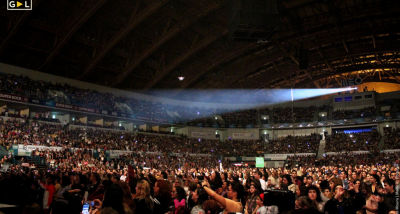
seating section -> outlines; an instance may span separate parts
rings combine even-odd
[[[372,107],[371,108],[367,108],[358,110],[337,111],[334,111],[333,114],[333,118],[336,120],[350,119],[365,118],[370,118],[378,114],[375,112],[377,111],[376,108]]]
[[[242,128],[261,127],[266,124],[306,123],[333,120],[356,119],[373,119],[377,117],[394,118],[399,118],[397,102],[384,102],[373,108],[369,108],[357,110],[333,111],[332,107],[325,105],[321,106],[293,107],[283,107],[271,106],[255,109],[236,111],[225,109],[203,109],[197,106],[191,107],[185,107],[149,101],[131,97],[123,97],[97,91],[77,88],[64,84],[56,84],[43,81],[33,80],[26,77],[0,73],[0,93],[7,95],[12,95],[20,97],[28,102],[53,107],[63,105],[79,108],[84,108],[90,111],[102,114],[104,112],[109,115],[116,115],[121,117],[134,118],[149,121],[175,123],[185,125],[202,126],[200,127]],[[392,107],[389,112],[383,112],[379,111],[380,105],[384,106],[388,105]],[[17,117],[19,113],[15,113],[9,112],[8,114]],[[50,120],[47,117],[40,115],[42,119]],[[219,120],[215,120],[215,115],[218,115]],[[319,115],[322,112],[326,112],[324,116]],[[1,112],[4,116],[5,111]]]
[[[110,131],[101,129],[69,127],[71,125],[56,124],[32,120],[22,120],[13,119],[9,120],[0,120],[1,145],[9,148],[14,144],[53,146],[88,149],[119,150],[165,153],[181,153],[208,154],[228,156],[250,156],[255,154],[274,153],[298,153],[317,152],[320,136],[316,135],[297,137],[290,136],[269,142],[262,140],[227,140],[221,143],[218,139],[212,140],[188,138],[179,136],[169,136],[169,137],[154,135],[135,134],[126,132]]]
[[[384,142],[383,149],[400,149],[400,129],[397,128],[397,129],[390,127],[385,127],[384,130],[384,134],[385,134],[384,138]]]
[[[380,134],[375,130],[371,132],[349,134],[334,134],[331,136],[327,137],[326,142],[326,146],[325,151],[330,152],[353,151],[375,151],[379,150],[378,145],[380,141]]]
[[[313,153],[317,152],[320,141],[320,135],[315,135],[314,133],[313,135],[307,136],[290,136],[269,142],[267,148],[267,153],[281,154],[296,153]]]

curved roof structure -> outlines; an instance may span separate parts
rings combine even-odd
[[[364,81],[380,81],[400,83],[400,9],[397,0],[289,0],[275,1],[277,12],[272,26],[264,29],[249,29],[239,33],[235,24],[233,0],[206,0],[202,1],[184,0],[148,0],[144,1],[114,0],[60,1],[33,0],[33,11],[6,11],[6,4],[0,6],[0,61],[11,64],[58,75],[127,90],[155,89],[238,88],[333,87],[342,86],[342,79],[358,77]],[[178,80],[177,76],[185,76],[183,81]],[[264,30],[262,36],[257,36],[260,30]]]

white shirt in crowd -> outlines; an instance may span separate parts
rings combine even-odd
[[[265,190],[267,189],[266,182],[265,180],[261,179],[260,180],[261,187],[264,191]]]
[[[279,186],[280,179],[278,178],[280,177],[276,178],[272,176],[270,176],[269,175],[268,180],[271,180],[271,184],[275,187]]]
[[[276,206],[262,206],[264,207],[260,207],[256,212],[256,214],[276,214],[280,213],[278,211],[278,207]]]

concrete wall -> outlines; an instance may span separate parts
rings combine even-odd
[[[0,113],[2,113],[6,111],[7,107],[7,105],[5,104],[1,106],[0,107]]]
[[[122,123],[122,125],[125,129],[126,131],[133,132],[134,127],[133,123],[129,122],[127,123]]]
[[[56,119],[59,119],[61,123],[65,123],[65,124],[70,122],[71,121],[71,117],[70,114],[56,114]]]
[[[158,126],[153,126],[152,125],[151,130],[155,132],[160,132],[160,127]]]
[[[104,126],[104,120],[102,119],[98,119],[94,121],[94,124],[102,126]]]
[[[232,138],[230,139],[234,139],[241,140],[239,139],[252,140],[256,140],[260,139],[259,130],[260,129],[241,129],[231,128],[226,130],[227,139]]]
[[[85,124],[87,124],[88,120],[86,116],[84,117],[80,117],[75,120],[77,120],[82,123]]]
[[[375,92],[361,92],[363,93],[359,93],[353,94],[355,93],[349,94],[344,94],[336,96],[332,96],[332,104],[334,111],[341,110],[348,110],[361,109],[375,106]],[[351,101],[345,101],[345,97],[351,98]],[[335,102],[335,99],[341,99],[341,101],[339,102]],[[366,95],[372,96],[372,98],[365,98]],[[360,99],[355,99],[358,97]]]
[[[146,131],[150,130],[149,129],[149,126],[146,124],[141,124],[143,125],[139,125],[139,130]]]
[[[183,127],[179,128],[171,127],[172,130],[175,134],[180,135],[189,136],[189,127]]]
[[[400,122],[398,121],[394,121],[392,122],[384,122],[379,124],[377,128],[378,128],[378,132],[382,135],[384,134],[384,129],[385,127],[400,128]]]
[[[171,132],[171,127],[159,127],[159,131],[162,132]]]

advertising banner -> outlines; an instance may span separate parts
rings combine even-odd
[[[120,150],[109,150],[109,156],[111,159],[115,158],[119,158],[121,156],[129,155],[133,152],[132,151]]]
[[[256,167],[259,168],[264,168],[264,157],[256,157]]]
[[[0,99],[4,99],[9,100],[23,102],[28,102],[28,99],[20,96],[14,95],[4,94],[0,93]]]
[[[267,160],[286,160],[288,155],[286,154],[265,154],[264,157]]]

